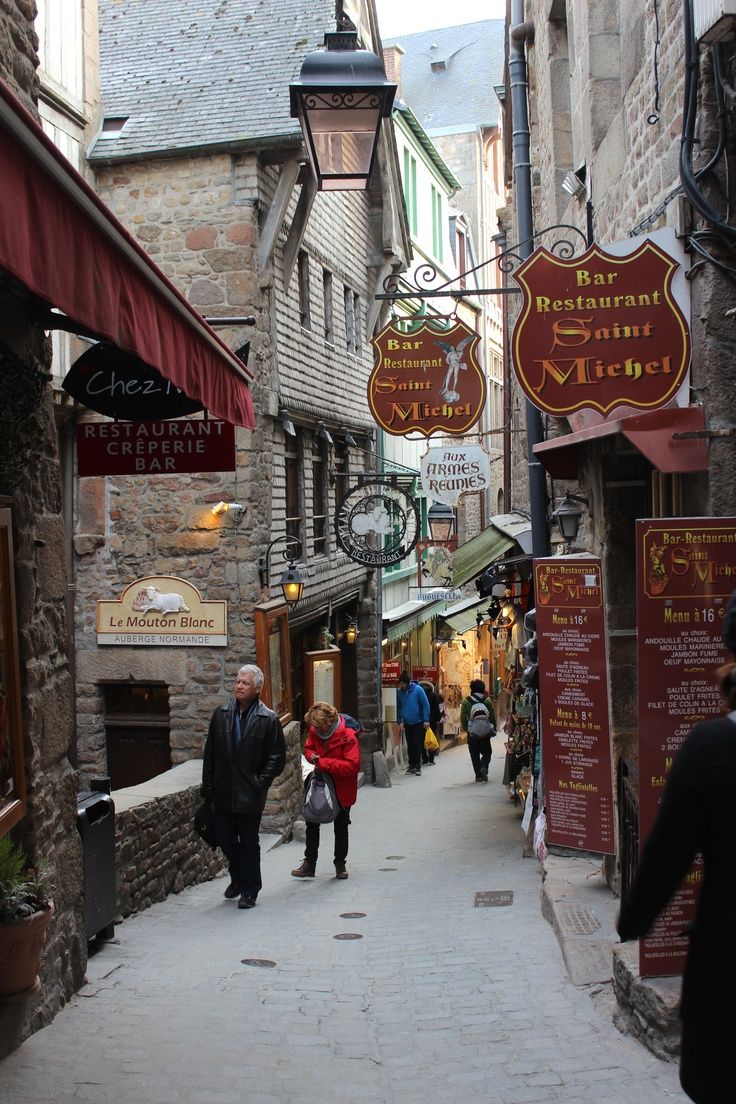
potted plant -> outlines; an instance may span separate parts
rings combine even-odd
[[[6,836],[0,838],[0,1005],[18,1003],[40,990],[38,971],[42,952],[46,938],[46,930],[54,910],[47,873],[28,868],[23,851]]]

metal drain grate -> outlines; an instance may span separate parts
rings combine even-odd
[[[346,912],[341,914],[340,913],[340,918],[350,919],[354,919],[363,918],[367,915],[363,912]]]
[[[480,908],[508,906],[513,904],[513,891],[480,891],[475,893],[474,903],[474,907]]]
[[[340,933],[333,936],[334,940],[359,940],[363,938],[362,934],[351,932],[345,933]]]
[[[379,871],[395,871],[399,869],[395,867],[382,867],[377,869],[379,869]]]
[[[601,922],[592,910],[574,902],[558,902],[557,909],[561,931],[565,934],[578,935],[589,935],[601,929]]]
[[[396,860],[403,860],[405,857],[402,855],[387,855],[389,856],[385,856],[385,859],[389,861]]]
[[[257,958],[246,958],[241,960],[241,963],[250,966],[265,968],[273,968],[277,966],[277,961]]]

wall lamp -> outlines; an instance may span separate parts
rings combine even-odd
[[[305,57],[298,80],[290,85],[290,114],[299,119],[318,190],[366,190],[370,179],[383,118],[390,118],[397,86],[387,79],[381,59],[373,52],[357,48],[357,31],[339,31],[325,34],[324,43],[326,49],[314,51]]]
[[[273,547],[282,542],[286,542],[288,548],[281,553],[287,564],[280,580],[280,584],[286,604],[290,606],[294,605],[301,599],[304,589],[304,582],[296,564],[295,560],[303,554],[303,544],[297,537],[287,535],[283,535],[275,538],[270,542],[264,555],[260,557],[258,563],[259,581],[262,589],[268,586],[270,557]],[[289,548],[296,548],[296,555],[292,554]]]
[[[586,169],[583,165],[580,169],[568,171],[562,181],[561,188],[567,194],[575,198],[580,198],[586,193]]]
[[[443,503],[434,502],[428,512],[427,518],[432,540],[441,543],[447,542],[452,538],[456,521],[456,515],[453,508]]]
[[[285,407],[279,410],[279,415],[283,429],[285,433],[295,437],[296,435],[296,429],[288,411]]]
[[[551,519],[557,522],[562,536],[564,540],[571,543],[576,540],[583,511],[579,504],[585,505],[592,517],[592,495],[580,496],[567,492],[564,499],[551,515]]]
[[[346,644],[351,645],[355,644],[359,634],[359,630],[355,619],[351,619],[344,633],[344,637]]]
[[[241,519],[245,512],[246,508],[244,505],[237,502],[232,502],[220,501],[211,508],[211,513],[216,516],[229,512],[234,514],[237,520]]]

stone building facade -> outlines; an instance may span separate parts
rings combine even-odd
[[[48,1022],[82,982],[86,961],[86,943],[81,899],[82,855],[76,824],[76,777],[69,759],[74,723],[73,684],[70,673],[65,606],[67,579],[65,567],[59,448],[50,386],[50,347],[41,328],[32,321],[34,300],[0,267],[0,502],[12,514],[12,546],[15,564],[15,616],[18,638],[23,763],[13,765],[25,774],[25,807],[19,820],[11,808],[9,821],[6,788],[0,801],[0,834],[12,828],[13,838],[23,846],[32,864],[46,863],[53,883],[56,914],[48,930],[40,994],[31,1000],[0,1009],[0,1058],[32,1030]],[[25,0],[0,0],[0,77],[35,117],[40,84],[35,70],[37,42],[33,24],[35,5]]]
[[[548,479],[549,501],[559,502],[566,486],[577,493],[592,494],[592,510],[584,512],[578,546],[602,557],[608,629],[608,657],[614,770],[625,759],[637,759],[637,714],[635,520],[640,517],[733,516],[736,511],[736,454],[733,447],[736,411],[729,375],[733,334],[733,275],[726,239],[694,213],[681,185],[679,159],[685,84],[683,5],[675,0],[662,0],[659,6],[659,42],[654,7],[625,0],[590,5],[582,0],[529,0],[523,5],[524,21],[516,33],[523,46],[528,69],[534,232],[560,223],[571,224],[604,247],[669,227],[688,253],[692,354],[689,403],[702,411],[704,426],[700,439],[708,441],[707,471],[660,470],[620,434],[583,444],[577,451],[577,470],[572,481]],[[718,155],[717,103],[711,42],[695,44],[700,66],[696,167],[716,154],[712,168],[701,180],[703,190],[721,211],[727,210],[733,127],[732,108],[724,111],[725,149]],[[720,44],[722,74],[728,87],[736,64],[732,34]],[[546,419],[546,437],[564,440],[573,428],[566,420]],[[527,477],[525,455],[520,451],[513,481],[521,496]],[[581,185],[577,199],[560,189],[563,178],[573,173]],[[619,856],[609,866],[610,881],[617,887],[620,875]],[[517,388],[513,403],[523,406]],[[718,32],[735,28],[723,23]]]
[[[147,138],[145,151],[104,127],[90,154],[99,193],[191,303],[209,319],[251,316],[253,325],[230,325],[219,330],[232,349],[248,344],[256,427],[237,430],[237,464],[235,472],[184,476],[80,478],[76,494],[75,557],[79,763],[85,775],[108,771],[117,722],[111,698],[119,687],[163,692],[172,765],[200,755],[213,709],[229,696],[240,664],[259,660],[253,610],[273,608],[283,567],[284,538],[298,537],[305,594],[289,615],[292,715],[300,718],[309,701],[306,653],[327,651],[341,660],[340,706],[363,721],[365,767],[378,741],[376,578],[348,557],[336,542],[332,523],[339,499],[376,460],[365,386],[372,367],[370,338],[379,316],[372,299],[380,278],[401,265],[407,253],[391,137],[383,137],[373,184],[367,193],[317,194],[304,167],[297,122],[288,119],[288,83],[333,17],[332,5],[305,7],[302,20],[280,18],[280,32],[303,40],[284,74],[269,129],[230,139],[193,142],[186,128]],[[125,585],[150,574],[180,577],[198,587],[204,599],[228,602],[227,647],[104,647],[96,640],[96,601],[118,595]],[[126,116],[126,74],[116,68],[125,49],[135,53],[137,5],[100,5],[104,118]],[[248,41],[267,70],[284,63],[269,58],[275,42],[253,29]],[[221,500],[241,503],[245,512],[212,515],[212,506]],[[268,584],[262,588],[258,563],[273,540]],[[165,78],[154,52],[145,59],[152,85]],[[179,48],[173,4],[170,24],[154,29]],[[343,633],[351,619],[360,628],[357,644],[347,645]],[[264,826],[281,824],[283,809],[267,810]],[[365,26],[373,5],[364,5]]]

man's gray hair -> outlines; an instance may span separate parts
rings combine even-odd
[[[253,664],[246,664],[241,667],[238,672],[238,676],[247,674],[251,674],[253,678],[254,687],[258,693],[263,686],[264,680],[264,675],[261,669],[257,666]]]

